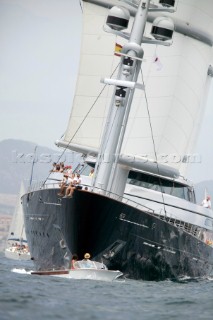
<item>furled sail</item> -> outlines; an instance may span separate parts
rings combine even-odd
[[[141,80],[145,85],[145,92],[141,90],[136,90],[122,147],[122,153],[128,155],[141,155],[156,160],[156,154],[158,160],[179,169],[184,173],[186,159],[193,151],[193,147],[197,136],[205,105],[205,97],[208,93],[208,68],[213,60],[212,39],[210,32],[213,26],[213,2],[206,0],[201,1],[191,0],[183,1],[179,0],[176,13],[168,15],[174,20],[178,32],[174,32],[173,43],[170,47],[159,46],[144,44],[144,61],[142,65],[142,73]],[[112,74],[119,63],[119,58],[114,53],[116,43],[123,44],[126,40],[118,38],[111,34],[104,32],[103,28],[109,8],[114,4],[118,4],[118,1],[109,1],[93,0],[83,2],[83,26],[80,64],[76,90],[69,123],[64,139],[64,143],[78,145],[90,150],[99,148],[112,92],[112,87],[107,87],[103,90],[104,85],[99,82],[102,77],[116,77],[116,72]],[[145,35],[150,37],[151,23],[147,23]],[[150,14],[150,20],[156,16],[169,14]]]

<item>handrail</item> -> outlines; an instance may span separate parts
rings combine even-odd
[[[145,208],[149,211],[156,214],[156,210],[153,209],[145,205],[143,205],[135,201],[124,196],[119,195],[112,192],[107,191],[107,195],[105,196],[108,196],[117,200],[118,201],[122,202],[127,201],[124,203],[129,204],[129,202],[134,203],[134,207],[140,207]],[[43,189],[51,189],[60,188],[59,184],[61,181],[57,183],[56,182],[45,184],[42,183],[45,181],[37,181],[37,182],[28,187],[27,192],[28,193]],[[192,211],[191,212],[198,215],[202,217],[205,217],[213,221],[213,217],[210,217],[198,212]],[[92,190],[89,190],[89,191],[97,194],[101,194],[104,190],[100,188],[96,187],[95,188],[96,191],[99,190],[99,193]],[[180,219],[173,214],[169,218],[176,219]],[[80,184],[84,187],[92,188],[91,187],[91,186],[84,184]],[[176,206],[167,203],[165,204],[169,207],[176,207]],[[169,212],[163,212],[163,216],[168,215]],[[180,206],[176,208],[182,209]],[[158,201],[159,205],[160,204],[162,202]],[[190,211],[190,210],[191,209],[187,210]],[[149,200],[152,201],[154,200]]]
[[[125,203],[130,205],[130,203],[134,203],[134,207],[140,206],[143,208],[144,208],[150,212],[154,213],[155,211],[147,206],[140,204],[132,200],[117,194],[108,191],[107,194],[108,197],[116,200],[122,202],[126,201]],[[40,181],[28,187],[27,193],[33,192],[38,190],[47,189],[51,189],[60,188],[59,184],[61,181],[57,183],[54,182],[54,183],[43,184],[43,181]],[[90,192],[94,193],[99,194],[105,190],[99,188],[95,188],[96,191],[97,189],[101,192],[100,193],[90,190]],[[84,184],[80,184],[84,187],[91,187],[89,186]]]
[[[159,219],[163,220],[170,224],[182,229],[186,232],[194,236],[201,241],[205,243],[199,236],[202,231],[206,232],[206,229],[181,220],[173,214],[171,216],[169,212],[164,212],[160,212],[158,213],[153,209],[127,198],[108,191],[107,196],[116,200],[117,201],[123,202],[126,204],[136,208],[145,208],[147,213],[153,215]],[[60,188],[59,183],[61,182],[55,183],[56,182],[53,183],[43,184],[43,181],[38,181],[40,182],[35,183],[29,187],[28,188],[27,193],[28,193],[40,190],[49,189],[53,189]],[[96,192],[92,190],[89,191],[94,193],[99,194],[105,190],[96,187],[95,189],[97,192],[97,189],[101,192],[99,193]],[[90,186],[82,184],[80,184],[84,187],[90,187]],[[213,220],[213,218],[207,217],[212,220]],[[198,212],[196,214],[200,215]]]

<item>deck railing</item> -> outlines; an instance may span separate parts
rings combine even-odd
[[[112,192],[107,192],[105,195],[110,198],[112,198],[118,201],[132,206],[136,208],[141,208],[144,210],[145,210],[150,213],[154,214],[154,210],[153,209],[132,200],[123,196],[118,195]],[[27,192],[30,193],[39,190],[52,189],[56,189],[60,188],[60,185],[61,181],[50,183],[43,184],[45,183],[42,181],[32,184],[28,189]],[[92,190],[91,186],[81,184],[83,190],[87,187],[89,192],[90,191],[99,194],[103,193],[104,190],[96,188],[95,187],[95,191]]]
[[[201,241],[203,241],[203,235],[206,231],[207,229],[197,226],[181,220],[177,217],[174,216],[174,214],[170,215],[169,212],[165,212],[164,210],[157,212],[153,209],[132,200],[123,196],[118,195],[114,193],[107,191],[105,195],[106,196],[120,202],[122,202],[126,204],[135,208],[144,210],[149,214],[154,216],[178,228],[183,230],[188,233],[194,236]],[[48,183],[44,183],[44,181],[40,181],[33,184],[28,188],[27,192],[29,193],[40,190],[51,189],[56,189],[60,188],[60,185],[61,181],[54,182]],[[95,187],[95,192],[92,187],[87,185],[81,184],[83,190],[87,187],[89,192],[90,191],[98,194],[102,194],[104,190],[96,188]]]

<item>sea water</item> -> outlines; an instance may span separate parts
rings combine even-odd
[[[38,320],[49,319],[53,320],[57,319],[84,320],[95,319],[108,320],[151,319],[161,320],[172,319],[203,319],[213,319],[213,278],[203,279],[196,279],[184,278],[178,282],[166,281],[156,282],[125,280],[126,281],[108,282],[89,280],[77,280],[46,276],[31,275],[30,271],[34,269],[31,261],[16,261],[5,258],[3,254],[0,254],[0,320],[27,320],[34,319]]]

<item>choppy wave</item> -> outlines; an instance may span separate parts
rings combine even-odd
[[[210,281],[213,281],[213,275],[211,276],[196,277],[182,276],[175,280],[175,282],[183,283],[194,282]]]
[[[206,278],[194,279],[183,276],[180,282],[176,282],[170,280],[158,282],[152,281],[139,281],[127,279],[123,282],[81,281],[72,279],[72,281],[63,278],[36,276],[29,276],[33,269],[33,265],[25,262],[14,261],[4,258],[0,253],[0,271],[1,275],[0,282],[1,291],[0,300],[0,320],[29,320],[27,319],[36,320],[40,319],[51,320],[65,320],[69,319],[76,320],[89,320],[93,319],[100,320],[133,320],[137,319],[150,320],[156,319],[161,320],[189,319],[204,320],[212,320],[212,306],[213,276]]]

